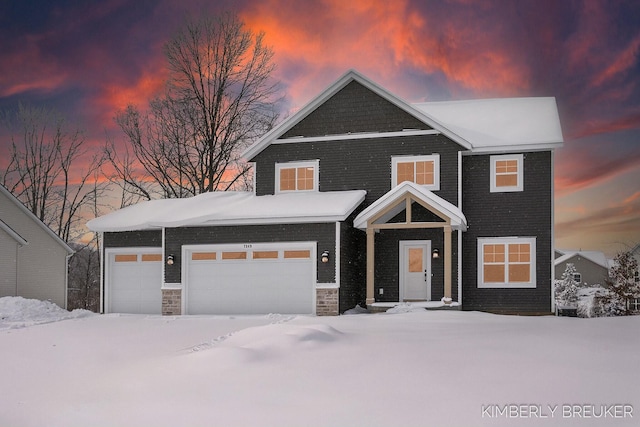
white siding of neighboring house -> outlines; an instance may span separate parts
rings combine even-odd
[[[4,230],[0,229],[0,297],[9,296],[16,296],[16,283],[17,277],[16,260],[18,244],[15,239],[5,232]]]
[[[68,254],[67,250],[38,223],[12,200],[0,191],[0,218],[17,233],[29,243],[18,250],[17,270],[18,276],[17,295],[26,298],[31,298],[50,301],[66,309],[66,295],[67,291],[66,278],[66,258]]]

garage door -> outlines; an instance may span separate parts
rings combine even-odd
[[[198,246],[186,247],[183,255],[187,265],[185,279],[185,305],[187,314],[265,314],[272,313],[295,314],[309,314],[315,312],[315,243],[277,244],[251,244],[228,246]]]
[[[146,249],[132,249],[125,251],[107,252],[108,265],[106,295],[107,304],[106,311],[113,313],[156,314],[161,314],[162,306],[162,296],[161,292],[162,278],[162,253],[160,248]]]

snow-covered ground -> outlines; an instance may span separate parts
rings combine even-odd
[[[640,421],[640,316],[595,319],[501,316],[475,312],[398,310],[393,314],[368,314],[334,317],[288,316],[195,316],[173,317],[122,315],[92,315],[86,312],[64,312],[43,304],[15,298],[1,298],[0,307],[0,426],[415,426],[632,426]]]

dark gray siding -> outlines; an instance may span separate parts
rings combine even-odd
[[[341,245],[340,270],[341,274],[339,296],[339,309],[341,313],[359,304],[364,308],[366,297],[366,232],[352,228],[352,218],[345,222],[341,223],[340,235]]]
[[[272,144],[256,157],[256,191],[257,195],[274,194],[275,186],[275,163],[280,162],[311,160],[319,159],[319,191],[335,191],[361,189],[368,191],[363,207],[368,206],[391,189],[392,156],[440,154],[440,190],[434,193],[457,206],[458,152],[459,146],[442,135],[425,135],[404,137],[281,144]]]
[[[315,223],[307,224],[265,225],[241,226],[199,227],[170,228],[165,230],[165,255],[174,254],[174,265],[165,267],[165,282],[170,283],[181,283],[181,254],[183,245],[202,244],[260,243],[303,241],[317,241],[317,253],[318,259],[324,250],[329,250],[332,255],[329,263],[324,264],[317,260],[317,283],[335,283],[335,223]]]
[[[463,309],[503,312],[527,312],[546,313],[551,312],[551,206],[552,202],[551,159],[551,152],[524,153],[524,192],[490,193],[490,155],[467,156],[463,158],[463,210],[469,225],[468,231],[463,234]],[[536,237],[536,273],[537,287],[530,289],[482,289],[477,287],[477,239],[483,237],[508,237],[506,236],[529,237]]]
[[[285,133],[282,138],[303,136],[307,137],[376,131],[381,132],[400,131],[404,129],[430,129],[430,127],[373,92],[356,82],[351,82],[316,109],[300,122]]]
[[[144,230],[142,231],[112,232],[105,232],[103,238],[103,244],[105,248],[118,247],[162,247],[162,234],[161,230]]]
[[[399,280],[400,260],[399,241],[404,240],[430,240],[432,249],[438,248],[440,252],[440,259],[431,259],[431,299],[435,301],[440,300],[444,295],[444,233],[442,229],[412,229],[408,230],[383,230],[375,235],[376,244],[375,249],[375,283],[374,296],[378,302],[398,302],[400,297]],[[452,232],[452,300],[457,300],[458,289],[457,272],[458,257],[457,252],[457,232]],[[379,295],[379,288],[384,288],[384,295]]]

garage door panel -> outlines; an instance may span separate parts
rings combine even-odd
[[[162,256],[160,250],[155,252],[112,253],[109,257],[108,311],[115,313],[150,314],[160,314],[162,309],[162,293],[161,289],[162,277]]]
[[[231,248],[220,248],[216,261],[200,262],[193,256],[186,256],[189,261],[186,286],[187,302],[186,311],[190,314],[256,314],[279,313],[292,314],[313,313],[315,273],[310,246],[302,247],[275,247],[271,245],[250,251],[242,251]],[[213,252],[213,248],[193,249],[194,254],[208,249]],[[284,253],[290,257],[285,259]]]

